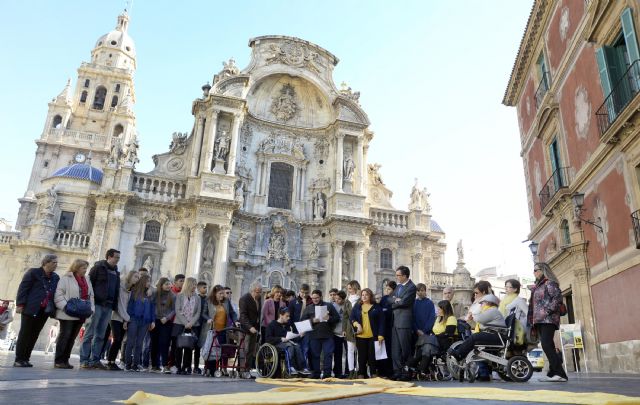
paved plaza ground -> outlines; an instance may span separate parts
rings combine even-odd
[[[36,352],[32,357],[33,368],[12,368],[14,355],[10,352],[0,352],[0,404],[6,405],[29,404],[106,404],[112,401],[126,399],[139,390],[162,395],[173,396],[262,391],[273,387],[256,383],[252,380],[235,380],[223,378],[217,379],[192,376],[163,375],[147,373],[132,373],[90,370],[61,370],[53,369],[53,356]],[[640,375],[616,375],[592,374],[587,376],[572,374],[567,384],[549,383],[541,383],[536,380],[540,373],[536,373],[530,382],[525,384],[506,383],[501,381],[493,381],[489,383],[473,383],[475,387],[491,387],[508,389],[531,390],[549,389],[577,392],[604,392],[635,396],[640,396]],[[496,404],[504,405],[508,402],[417,397],[382,394],[376,394],[335,401],[326,401],[322,404],[348,403],[353,404],[394,404],[401,403],[419,404],[434,403],[446,405]],[[444,387],[459,387],[472,386],[468,383],[450,382],[419,382],[418,385]],[[77,357],[71,360],[71,364],[78,365]]]

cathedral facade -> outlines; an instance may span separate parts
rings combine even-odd
[[[444,268],[445,234],[432,218],[427,191],[414,185],[407,210],[395,209],[390,202],[392,193],[382,181],[379,164],[368,164],[368,148],[374,137],[368,117],[359,104],[359,93],[333,82],[332,72],[339,59],[318,45],[296,38],[281,36],[263,36],[249,40],[251,60],[247,68],[239,69],[231,58],[192,104],[193,128],[189,133],[173,132],[168,151],[153,156],[155,168],[146,174],[137,171],[139,140],[136,128],[134,74],[136,67],[135,44],[127,33],[129,19],[126,13],[119,16],[116,29],[99,38],[91,54],[91,61],[80,65],[75,89],[70,82],[50,104],[25,195],[21,198],[16,232],[3,232],[0,247],[0,295],[13,297],[24,270],[37,265],[44,254],[58,253],[60,273],[76,258],[100,260],[109,247],[122,251],[119,267],[124,272],[144,266],[150,269],[153,279],[182,273],[215,284],[228,285],[241,294],[256,280],[266,288],[276,284],[296,290],[303,282],[326,292],[330,287],[343,287],[351,278],[379,292],[386,281],[394,278],[394,269],[403,263],[411,267],[413,280],[431,285],[435,291],[455,280]],[[469,287],[468,271],[456,283]]]

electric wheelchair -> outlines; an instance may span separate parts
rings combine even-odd
[[[452,376],[462,382],[466,379],[470,382],[474,382],[478,372],[478,362],[487,362],[491,370],[495,370],[503,381],[525,382],[530,379],[533,373],[533,367],[526,355],[526,346],[515,346],[515,331],[516,317],[512,312],[505,320],[506,327],[487,326],[482,330],[485,332],[496,333],[501,341],[501,345],[490,345],[486,344],[476,345],[472,351],[468,353],[466,357],[459,361],[449,352],[446,357],[447,366]],[[454,349],[463,342],[459,341],[452,344],[451,349]]]

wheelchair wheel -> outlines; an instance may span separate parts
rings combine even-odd
[[[273,345],[269,344],[263,344],[258,350],[256,360],[258,373],[260,377],[265,378],[271,378],[275,375],[278,368],[278,356],[277,349]],[[246,378],[245,376],[242,377]]]
[[[220,370],[215,370],[214,373],[214,377],[217,378],[218,378],[222,377],[222,371]]]
[[[509,359],[507,366],[507,376],[514,382],[524,382],[528,381],[531,377],[533,373],[533,368],[530,362],[527,357],[521,356],[514,356]]]

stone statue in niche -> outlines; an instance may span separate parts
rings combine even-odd
[[[295,90],[292,85],[287,83],[280,89],[280,94],[274,97],[271,106],[270,110],[277,120],[285,122],[291,120],[296,114],[298,110],[298,106],[295,99]]]
[[[239,201],[241,209],[244,205],[244,183],[243,181],[239,181],[236,186],[235,191],[235,201]]]
[[[122,156],[123,152],[120,140],[116,139],[117,140],[114,140],[111,146],[110,153],[108,159],[108,163],[112,165],[113,165],[117,164],[120,160]]]
[[[226,131],[222,131],[215,141],[215,145],[214,154],[216,159],[224,161],[228,155],[230,143],[230,137],[228,136]]]
[[[352,279],[351,275],[350,262],[350,258],[346,250],[342,250],[342,265],[343,281],[349,281]]]
[[[312,239],[311,244],[311,248],[309,254],[309,260],[317,260],[319,255],[319,247],[317,241],[314,239]]]
[[[269,259],[281,260],[283,259],[287,261],[289,260],[287,248],[286,231],[284,225],[284,220],[277,218],[273,222],[271,235],[269,239],[268,256]]]
[[[317,220],[324,219],[326,214],[326,201],[322,192],[317,192],[315,197],[314,198],[314,204],[313,219]]]
[[[45,211],[46,214],[53,215],[54,213],[55,205],[57,201],[57,197],[58,197],[56,189],[55,191],[55,186],[50,186],[52,187],[48,189],[46,193],[44,204],[43,204]]]
[[[202,256],[205,265],[214,265],[215,247],[215,243],[213,236],[207,235],[205,244],[203,248]]]
[[[237,251],[247,251],[248,245],[248,238],[246,233],[245,232],[241,232],[238,237],[237,244],[236,249],[237,247]]]
[[[348,181],[352,181],[355,168],[355,164],[352,156],[351,153],[347,153],[345,156],[343,167],[344,174],[343,175],[344,180]]]
[[[131,90],[129,87],[126,94],[120,103],[117,108],[119,112],[123,112],[128,114],[132,113],[133,103],[133,99],[131,94]]]
[[[151,273],[154,267],[154,263],[153,259],[150,254],[149,256],[147,256],[142,266],[144,268],[148,270],[151,275]]]
[[[126,144],[125,164],[132,167],[139,163],[138,154],[139,143],[138,142],[137,136],[134,131],[133,137],[130,142]]]

